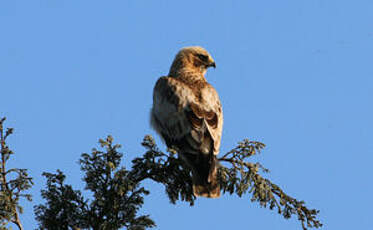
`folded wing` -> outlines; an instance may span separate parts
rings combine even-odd
[[[220,189],[216,180],[216,169],[217,164],[216,156],[219,152],[223,121],[222,109],[219,98],[214,88],[207,83],[203,84],[189,85],[175,78],[165,77],[161,77],[157,82],[154,89],[153,100],[153,107],[151,113],[151,123],[153,127],[162,137],[168,146],[177,149],[182,159],[191,166],[193,173],[194,193],[199,196],[218,197],[220,193]]]

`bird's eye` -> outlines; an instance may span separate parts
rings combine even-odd
[[[208,56],[207,55],[199,54],[198,55],[199,59],[204,62],[207,62],[208,60]]]

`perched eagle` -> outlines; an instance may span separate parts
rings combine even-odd
[[[151,125],[164,140],[167,146],[177,150],[180,158],[190,166],[192,170],[193,191],[196,196],[213,197],[220,197],[220,188],[217,178],[217,171],[218,163],[216,157],[219,151],[222,132],[223,118],[222,107],[217,93],[213,87],[207,82],[204,76],[209,67],[216,67],[214,60],[206,50],[199,46],[182,48],[175,57],[170,69],[168,76],[161,77],[156,83],[153,94],[153,106],[151,112]]]

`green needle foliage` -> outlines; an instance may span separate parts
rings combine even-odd
[[[148,194],[149,192],[140,186],[139,182],[133,179],[130,172],[120,165],[122,154],[117,151],[120,145],[113,145],[113,137],[109,136],[104,140],[99,140],[101,146],[106,151],[100,151],[94,148],[91,154],[83,153],[79,162],[81,166],[81,170],[85,173],[83,180],[86,184],[85,189],[93,192],[93,200],[88,200],[84,199],[80,191],[71,189],[73,187],[64,184],[65,176],[60,170],[56,174],[46,173],[42,174],[47,178],[47,188],[42,191],[42,197],[46,200],[45,204],[35,206],[35,210],[36,218],[39,223],[39,229],[52,229],[56,230],[77,229],[111,230],[123,228],[131,230],[141,230],[155,226],[155,223],[147,216],[137,216],[137,212],[143,203],[143,196]]]
[[[64,184],[66,176],[58,169],[56,174],[48,173],[42,173],[47,179],[47,190],[42,190],[42,196],[47,202],[48,204],[36,206],[35,209],[36,218],[42,225],[41,229],[69,229],[70,226],[73,229],[79,227],[87,227],[88,220],[86,218],[88,215],[87,208],[87,201],[82,196],[80,191],[73,190],[72,186]]]
[[[140,230],[155,227],[155,222],[146,215],[138,216],[138,210],[142,207],[145,195],[150,193],[140,183],[146,179],[150,179],[165,186],[165,190],[170,202],[174,204],[179,200],[187,202],[193,206],[196,198],[193,194],[192,189],[191,171],[185,163],[178,158],[175,150],[170,149],[165,153],[159,150],[152,136],[145,136],[142,145],[147,149],[143,156],[133,159],[131,171],[121,167],[120,163],[123,155],[118,150],[121,146],[113,143],[113,138],[109,136],[105,139],[99,140],[102,151],[93,148],[91,154],[83,153],[79,162],[84,175],[85,189],[93,194],[91,200],[84,198],[81,192],[64,183],[66,176],[59,170],[55,173],[43,173],[47,180],[46,189],[41,191],[46,203],[35,206],[36,219],[39,223],[39,229],[75,229],[111,230],[125,228],[129,230]],[[321,222],[317,219],[318,210],[306,208],[304,201],[300,201],[288,195],[278,186],[269,180],[262,177],[259,172],[269,172],[261,164],[247,161],[252,156],[259,153],[266,146],[262,143],[248,140],[244,140],[236,147],[218,159],[220,163],[218,174],[222,193],[236,194],[240,197],[248,193],[252,202],[258,202],[260,206],[274,209],[286,219],[296,215],[304,230],[308,228],[318,228],[322,226]],[[6,164],[13,153],[6,143],[7,138],[13,133],[13,129],[3,127],[5,118],[1,118],[0,123],[1,162],[0,169],[0,230],[5,230],[9,223],[15,224],[19,229],[23,229],[19,216],[22,211],[19,201],[22,196],[31,202],[31,196],[23,192],[33,186],[32,178],[28,176],[26,169],[6,169]]]
[[[251,201],[259,202],[260,206],[267,207],[272,210],[274,208],[287,219],[294,215],[300,220],[304,230],[311,227],[318,228],[322,226],[321,222],[317,218],[318,210],[313,209],[309,209],[305,206],[304,201],[300,201],[288,195],[278,186],[267,179],[263,178],[258,172],[260,171],[267,172],[269,171],[258,163],[250,163],[247,158],[259,153],[266,146],[262,143],[254,141],[245,140],[237,144],[238,146],[219,158],[220,165],[218,173],[222,191],[223,193],[236,194],[240,197],[246,194],[251,194]],[[175,156],[175,150],[170,150],[168,154],[161,152],[156,145],[154,139],[150,136],[146,136],[141,144],[148,150],[142,157],[132,160],[133,164],[132,171],[139,180],[149,178],[159,183],[164,184],[166,192],[171,202],[174,203],[178,200],[186,201],[193,205],[196,198],[192,193],[191,169]]]
[[[29,177],[26,169],[22,169],[16,168],[8,169],[6,168],[7,162],[14,153],[8,146],[6,143],[7,138],[13,133],[13,129],[9,128],[5,129],[4,126],[5,118],[0,118],[0,149],[1,153],[0,166],[0,230],[5,230],[7,225],[11,222],[16,225],[19,229],[23,229],[19,216],[23,211],[22,207],[18,204],[21,197],[23,197],[30,201],[32,200],[31,195],[23,192],[31,187],[33,183],[31,177]]]
[[[177,200],[186,201],[193,205],[196,198],[193,194],[191,174],[191,170],[183,161],[178,158],[176,152],[170,148],[168,154],[161,152],[156,145],[153,138],[147,134],[143,140],[142,144],[147,150],[143,156],[132,160],[133,164],[131,174],[138,182],[148,178],[165,186],[165,191],[169,198],[171,203],[175,204]]]
[[[305,205],[305,201],[300,201],[288,195],[278,186],[269,180],[262,177],[258,172],[260,169],[264,172],[269,172],[269,170],[265,168],[258,163],[251,163],[247,161],[248,158],[260,152],[265,146],[263,143],[252,141],[246,139],[238,144],[238,146],[218,160],[223,163],[228,163],[230,167],[221,166],[219,174],[223,192],[235,193],[240,197],[244,194],[248,193],[251,194],[251,202],[259,202],[260,206],[264,207],[268,206],[270,210],[276,208],[279,214],[282,214],[284,218],[288,219],[293,215],[297,215],[298,220],[301,220],[302,228],[305,230],[313,227],[318,228],[322,226],[321,222],[315,218],[319,211],[315,209],[308,209]]]
[[[93,199],[89,201],[84,199],[79,191],[73,190],[71,186],[64,184],[65,176],[59,170],[56,174],[44,173],[47,179],[47,188],[42,191],[42,196],[47,202],[34,208],[40,229],[117,229],[124,228],[132,230],[143,229],[154,227],[155,223],[147,216],[136,216],[143,203],[143,196],[150,193],[140,186],[141,182],[147,179],[163,184],[167,195],[171,203],[181,200],[193,205],[196,198],[193,194],[192,189],[191,170],[177,156],[176,152],[170,148],[167,153],[161,152],[151,136],[145,136],[142,144],[146,149],[144,155],[132,160],[132,167],[130,171],[119,167],[122,156],[117,150],[121,145],[113,145],[113,137],[109,136],[104,140],[98,140],[104,151],[93,149],[91,154],[82,154],[80,161],[81,168],[85,175],[83,179],[86,185],[86,189],[93,193]],[[259,205],[271,209],[275,209],[286,218],[296,215],[302,224],[303,229],[310,227],[318,228],[323,226],[317,218],[318,211],[314,209],[308,209],[303,202],[289,196],[277,185],[262,177],[259,172],[269,172],[258,163],[250,163],[248,158],[258,153],[266,146],[262,143],[244,140],[238,146],[219,158],[220,165],[219,170],[219,179],[223,193],[236,194],[240,197],[248,193],[251,202],[259,202]]]

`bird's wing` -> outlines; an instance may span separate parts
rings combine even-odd
[[[153,127],[164,139],[169,147],[177,147],[180,151],[188,153],[197,154],[202,153],[207,154],[211,152],[216,155],[219,151],[223,120],[221,106],[219,98],[212,86],[208,85],[201,90],[202,101],[197,97],[195,89],[176,79],[168,77],[161,77],[157,82],[154,89],[153,100],[153,105],[151,117],[151,123]]]
[[[206,128],[208,129],[210,135],[213,140],[214,144],[214,154],[217,155],[219,151],[223,125],[223,115],[222,106],[218,95],[216,91],[212,86],[208,84],[202,91],[202,95],[201,95],[204,100],[205,101],[199,105],[205,113]]]

